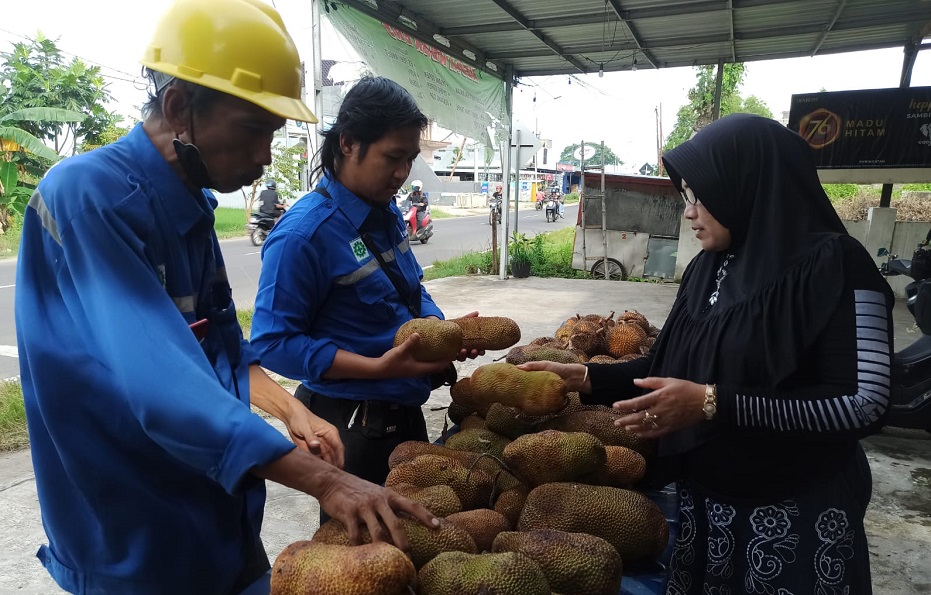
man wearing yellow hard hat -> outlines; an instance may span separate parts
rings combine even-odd
[[[22,382],[42,519],[50,543],[39,548],[38,557],[61,588],[73,593],[192,594],[269,593],[269,562],[260,539],[266,478],[314,495],[328,514],[346,524],[355,540],[362,525],[374,536],[405,548],[409,544],[394,512],[406,512],[431,525],[437,522],[424,507],[340,470],[345,452],[334,427],[311,413],[263,372],[249,343],[243,339],[213,224],[215,203],[207,188],[230,192],[259,178],[270,163],[272,135],[288,120],[317,121],[301,99],[301,62],[277,11],[257,0],[180,0],[165,13],[142,60],[153,83],[143,122],[117,143],[65,160],[45,176],[30,201],[24,221],[17,275],[16,316]],[[291,441],[250,411],[250,402],[285,422]]]

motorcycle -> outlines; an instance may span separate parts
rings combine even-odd
[[[885,425],[903,428],[931,430],[931,270],[926,264],[931,258],[931,252],[924,249],[931,237],[931,230],[927,239],[915,252],[911,260],[898,258],[882,247],[876,256],[887,256],[887,261],[880,265],[880,273],[884,276],[904,275],[914,280],[906,286],[906,304],[922,335],[909,346],[893,355],[891,367],[891,381],[890,408]]]
[[[433,227],[429,205],[423,207],[423,215],[418,223],[418,215],[421,211],[421,207],[414,203],[408,198],[404,198],[399,205],[403,218],[406,222],[409,238],[418,240],[422,244],[426,244],[433,234]]]
[[[551,196],[552,197],[547,198],[545,204],[545,216],[547,222],[554,222],[560,217],[559,210],[559,205],[557,199]]]
[[[489,225],[501,224],[502,199],[493,197],[489,199]]]
[[[546,198],[542,198],[544,199],[536,200],[534,206],[535,206],[535,210],[542,210],[544,202],[546,202]]]
[[[250,214],[249,220],[245,228],[250,231],[250,237],[254,246],[261,246],[266,239],[268,234],[277,221],[277,217],[257,211]]]

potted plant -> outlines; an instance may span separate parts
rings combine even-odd
[[[516,278],[525,278],[530,275],[532,242],[530,239],[526,238],[525,234],[514,232],[508,248],[509,252],[511,271],[512,275]]]

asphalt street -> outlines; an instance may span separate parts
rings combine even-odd
[[[449,259],[466,253],[489,249],[491,245],[491,228],[486,214],[434,220],[434,235],[425,245],[415,241],[411,242],[412,249],[422,267],[428,267],[435,261]],[[225,240],[221,244],[234,297],[238,307],[249,307],[254,301],[261,266],[260,248],[253,246],[247,237]],[[16,330],[14,316],[15,275],[16,259],[0,260],[0,379],[12,378],[19,374],[16,344]],[[538,233],[555,230],[575,224],[578,205],[567,206],[565,218],[552,223],[546,222],[543,212],[521,205],[525,209],[519,210],[518,231],[530,237]]]

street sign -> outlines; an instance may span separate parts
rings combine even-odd
[[[594,157],[597,151],[594,145],[585,145],[584,160],[589,161]],[[583,160],[582,145],[578,146],[573,153],[573,155],[576,159]]]
[[[654,166],[648,163],[644,163],[639,170],[640,175],[652,175],[656,172]]]
[[[514,132],[511,141],[511,158],[517,164],[518,168],[525,166],[533,157],[537,153],[541,146],[540,139],[530,129],[520,122],[515,122],[514,127]]]

